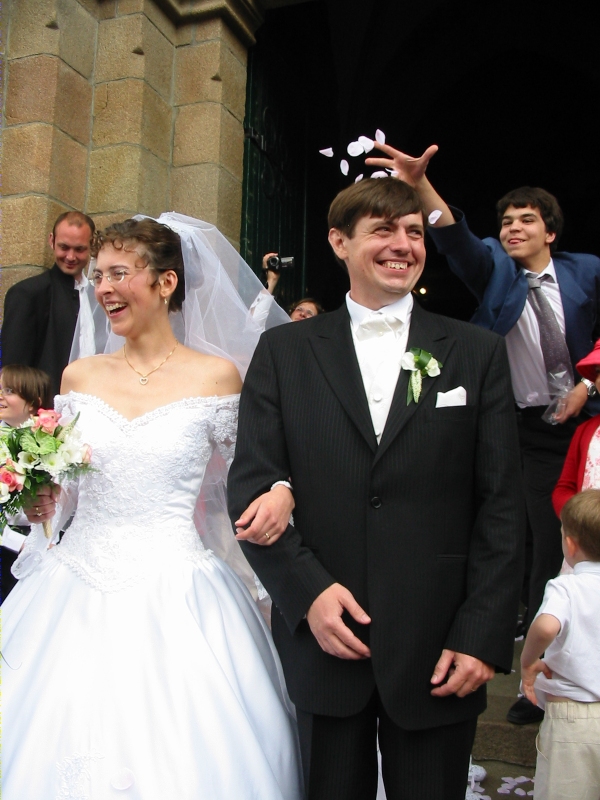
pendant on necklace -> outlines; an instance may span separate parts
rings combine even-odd
[[[142,385],[146,385],[148,382],[148,377],[146,376],[141,376],[139,379],[140,384]]]

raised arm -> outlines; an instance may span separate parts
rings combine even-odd
[[[449,207],[433,187],[426,175],[427,167],[431,159],[438,151],[438,145],[431,145],[418,159],[410,156],[388,145],[375,142],[375,147],[386,154],[387,158],[379,157],[370,157],[366,159],[366,164],[370,166],[377,166],[394,170],[397,177],[415,188],[423,202],[427,215],[436,210],[441,212],[439,219],[433,223],[434,227],[442,227],[454,224],[455,220]]]

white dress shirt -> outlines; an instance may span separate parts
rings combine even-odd
[[[505,337],[507,346],[512,384],[515,400],[520,407],[548,405],[551,399],[548,393],[548,385],[547,374],[542,353],[538,320],[530,303],[526,300],[524,308],[518,321]],[[565,335],[565,320],[561,297],[552,259],[548,266],[539,274],[524,272],[538,277],[549,275],[550,279],[542,282],[541,289],[548,300],[556,317],[561,332]]]
[[[347,293],[346,301],[351,320],[351,328],[354,344],[376,437],[380,441],[389,412],[400,371],[400,363],[406,349],[413,303],[413,299],[410,293],[395,302],[376,311],[367,308],[355,302]],[[371,320],[382,323],[382,330],[364,333],[361,329],[361,325]]]
[[[536,677],[535,688],[541,707],[545,708],[545,695],[550,694],[581,702],[599,702],[600,696],[600,562],[584,561],[575,565],[573,574],[560,576],[548,582],[542,604],[536,616],[544,613],[552,615],[559,621],[561,628],[556,638],[546,649],[544,660],[552,672],[550,679],[541,673]]]

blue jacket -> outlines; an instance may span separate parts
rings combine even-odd
[[[447,257],[451,269],[475,296],[479,305],[471,321],[475,324],[504,336],[514,327],[522,312],[527,298],[528,286],[523,269],[507,254],[498,240],[491,238],[480,240],[469,229],[461,210],[451,208],[457,224],[428,230],[439,252]],[[592,350],[596,339],[600,338],[600,258],[593,255],[557,252],[552,255],[564,312],[566,340],[575,373],[575,364]],[[592,413],[600,413],[600,402],[586,403],[586,409]]]

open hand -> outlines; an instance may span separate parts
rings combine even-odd
[[[261,495],[252,502],[235,523],[236,529],[236,539],[248,541],[261,545],[270,545],[279,539],[287,527],[295,504],[292,492],[286,486],[278,485],[268,492]]]
[[[493,666],[474,657],[446,649],[444,649],[441,656],[436,665],[431,679],[431,683],[439,686],[431,691],[432,696],[442,697],[454,694],[462,698],[475,691],[483,684],[492,679],[496,673]],[[448,675],[448,680],[443,685],[439,685]]]
[[[430,160],[438,151],[438,145],[431,145],[420,157],[415,158],[395,149],[389,145],[375,142],[375,146],[386,154],[389,158],[377,157],[368,157],[365,162],[368,166],[377,166],[383,168],[388,168],[394,170],[398,178],[416,188],[421,183],[425,176],[426,170]]]
[[[369,624],[371,619],[355,600],[352,594],[340,584],[334,583],[319,595],[310,607],[307,614],[307,620],[313,634],[324,651],[331,655],[350,660],[358,660],[371,657],[370,650],[344,623],[341,618],[344,610],[348,611],[355,620],[362,624]]]
[[[44,485],[38,489],[37,495],[31,505],[23,509],[30,524],[40,524],[51,519],[54,515],[56,510],[56,505],[60,492],[60,487],[53,485]]]

